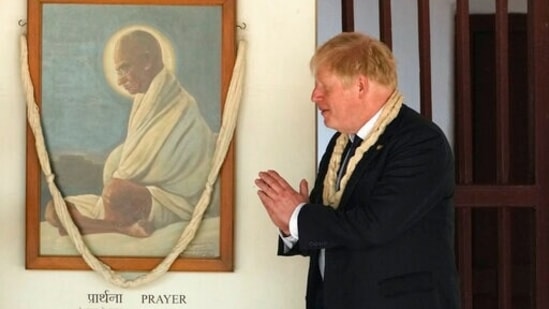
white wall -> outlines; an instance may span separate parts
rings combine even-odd
[[[0,308],[88,308],[87,294],[109,290],[115,293],[123,293],[126,301],[115,308],[136,308],[139,304],[137,300],[141,294],[185,294],[188,302],[185,306],[165,306],[162,308],[221,308],[258,309],[303,308],[307,263],[305,257],[283,258],[276,256],[276,242],[277,232],[270,222],[257,198],[253,182],[259,170],[270,168],[277,169],[295,185],[303,177],[313,181],[315,166],[315,110],[309,99],[312,79],[308,70],[308,61],[315,47],[315,0],[284,0],[272,1],[238,0],[238,22],[246,22],[247,29],[239,33],[248,43],[246,84],[236,136],[236,154],[235,272],[226,273],[171,272],[159,280],[141,288],[126,290],[113,286],[91,271],[67,271],[25,270],[25,169],[26,119],[24,98],[20,83],[19,54],[19,36],[23,29],[17,25],[19,19],[26,19],[26,1],[0,0],[0,36],[2,40],[0,55],[0,267]],[[160,308],[151,305],[138,308]]]

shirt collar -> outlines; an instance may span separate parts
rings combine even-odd
[[[349,138],[352,142],[354,139],[355,135],[359,137],[364,141],[365,137],[369,135],[381,113],[382,109],[381,109],[361,127],[356,134],[349,134]]]

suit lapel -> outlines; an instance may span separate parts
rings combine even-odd
[[[353,194],[356,188],[359,181],[363,178],[369,176],[364,174],[371,168],[369,168],[374,162],[376,157],[379,152],[378,145],[383,145],[377,142],[364,154],[362,159],[358,163],[349,180],[341,198],[340,204],[340,209],[345,209],[349,199]]]
[[[358,163],[349,180],[341,198],[340,204],[340,209],[344,209],[346,208],[350,198],[355,190],[359,190],[361,189],[356,187],[360,180],[369,176],[365,174],[374,168],[380,154],[384,149],[385,145],[396,132],[398,127],[398,123],[402,117],[405,106],[403,105],[398,115],[387,127],[385,131],[379,138],[364,154],[362,158]]]

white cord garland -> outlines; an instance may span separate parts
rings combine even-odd
[[[27,37],[23,34],[20,39],[22,80],[23,86],[26,96],[28,121],[35,138],[35,143],[39,161],[47,182],[48,187],[53,199],[56,213],[76,248],[90,268],[99,273],[107,280],[116,286],[127,288],[140,286],[153,281],[166,273],[173,263],[186,248],[193,239],[202,221],[203,215],[209,204],[213,187],[225,158],[234,134],[242,93],[246,45],[245,41],[239,41],[237,56],[225,102],[221,126],[214,154],[212,167],[200,199],[193,212],[193,216],[169,254],[153,269],[149,272],[131,280],[124,278],[120,273],[113,271],[110,267],[99,260],[89,249],[83,240],[82,236],[71,218],[64,200],[54,181],[55,176],[52,172],[44,139],[40,119],[39,109],[34,98],[34,89],[30,75],[28,63]]]
[[[338,138],[329,162],[328,170],[324,180],[323,200],[325,205],[331,206],[336,209],[339,207],[340,200],[347,184],[356,166],[368,149],[375,144],[388,125],[396,118],[401,107],[404,99],[397,89],[391,95],[383,107],[381,114],[371,131],[361,144],[356,150],[355,154],[350,158],[344,175],[339,186],[336,186],[337,176],[341,162],[341,155],[349,138],[347,134],[341,134]]]

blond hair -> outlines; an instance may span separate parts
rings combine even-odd
[[[314,73],[321,67],[326,69],[340,77],[347,86],[351,79],[359,75],[363,75],[385,86],[392,88],[397,88],[397,83],[396,62],[391,51],[385,44],[378,40],[361,33],[353,32],[344,32],[337,35],[326,42],[317,49],[310,62],[311,71]]]

